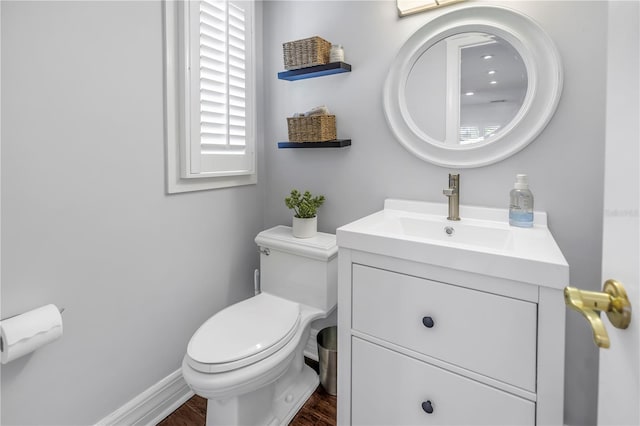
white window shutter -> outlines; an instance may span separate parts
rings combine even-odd
[[[183,177],[207,177],[255,174],[255,134],[254,129],[255,107],[253,55],[253,1],[202,0],[187,2],[188,48],[185,97],[186,117],[185,135],[187,139]]]

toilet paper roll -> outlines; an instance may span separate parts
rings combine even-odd
[[[63,329],[62,318],[59,310],[55,305],[50,304],[16,316],[7,319],[0,322],[1,352],[1,363],[5,364],[15,359],[23,356],[62,336]]]

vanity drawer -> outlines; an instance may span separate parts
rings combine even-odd
[[[535,403],[496,389],[360,339],[352,337],[352,388],[351,411],[353,425],[501,425],[533,425],[535,421]]]
[[[537,304],[388,271],[354,264],[353,269],[352,308],[352,328],[395,344],[519,387],[532,392],[536,392],[536,352]]]

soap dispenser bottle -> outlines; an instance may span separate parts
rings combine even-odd
[[[514,186],[510,193],[509,222],[510,225],[518,227],[529,228],[533,226],[533,214],[534,200],[533,195],[529,188],[528,182],[528,178],[526,174],[517,174]]]

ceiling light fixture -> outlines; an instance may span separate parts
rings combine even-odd
[[[397,4],[398,14],[401,17],[434,9],[444,6],[463,1],[465,0],[397,0]]]

